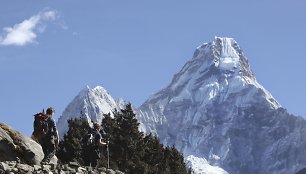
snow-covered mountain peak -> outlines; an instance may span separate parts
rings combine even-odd
[[[169,146],[175,145],[184,155],[189,165],[199,173],[210,173],[210,169],[214,172],[243,174],[248,173],[274,173],[285,174],[292,173],[305,164],[301,159],[306,158],[297,152],[305,150],[305,146],[294,143],[297,138],[299,142],[305,135],[305,121],[291,116],[286,112],[267,90],[258,83],[242,50],[235,40],[231,38],[215,37],[212,42],[203,44],[197,48],[193,56],[173,78],[169,85],[149,98],[138,110],[138,117],[146,132],[158,135],[162,143]],[[217,166],[219,166],[227,171],[220,170]],[[305,141],[299,144],[306,144]]]
[[[253,95],[259,91],[265,100],[270,104],[272,108],[277,108],[281,106],[272,96],[269,92],[262,87],[256,80],[255,76],[252,71],[247,59],[244,55],[241,48],[233,38],[227,38],[215,37],[213,41],[209,43],[205,43],[198,47],[195,52],[192,59],[186,63],[180,72],[175,75],[170,85],[162,91],[152,97],[153,100],[161,97],[161,94],[165,94],[164,90],[166,90],[175,96],[169,102],[175,102],[187,99],[194,103],[200,103],[204,106],[213,102],[221,103],[235,96],[237,98],[234,102],[235,106],[244,107],[254,102]],[[243,98],[241,94],[245,94],[246,90],[250,91]]]
[[[87,95],[98,95],[104,97],[102,98],[106,98],[110,96],[106,89],[105,89],[101,86],[97,86],[93,88],[91,88],[88,86],[87,86],[81,90],[78,95],[79,97],[83,97]]]
[[[227,114],[232,116],[231,112],[238,108],[246,108],[259,103],[263,103],[274,110],[282,106],[274,99],[272,95],[257,82],[246,57],[244,55],[241,48],[233,38],[227,38],[215,37],[212,42],[203,44],[196,49],[193,56],[173,78],[169,85],[148,99],[140,108],[140,115],[142,115],[143,122],[147,122],[147,128],[148,132],[158,133],[158,128],[156,125],[162,125],[169,124],[168,112],[178,112],[168,108],[184,106],[194,108],[184,115],[185,110],[182,110],[182,117],[189,121],[194,119],[193,124],[197,124],[198,117],[209,110],[209,108],[213,108],[218,105],[223,107],[227,107]],[[206,108],[203,110],[198,108]]]
[[[60,135],[63,136],[65,132],[66,133],[68,129],[67,120],[74,118],[85,117],[89,122],[94,121],[101,122],[104,116],[104,114],[108,114],[109,112],[112,116],[112,111],[115,109],[119,109],[121,104],[125,102],[123,100],[119,100],[118,104],[113,98],[107,91],[107,90],[100,86],[94,87],[96,88],[90,88],[88,85],[86,88],[82,89],[79,93],[68,106],[67,106],[62,115],[59,119],[57,123]]]
[[[237,74],[246,76],[255,81],[255,77],[252,72],[247,59],[243,54],[242,50],[238,44],[233,38],[229,38],[215,37],[213,41],[209,43],[205,43],[199,46],[196,50],[194,54],[193,59],[199,62],[199,61],[203,63],[202,68],[203,70],[213,67],[219,71],[226,74]]]

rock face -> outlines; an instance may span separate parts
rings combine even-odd
[[[306,174],[306,168],[303,168],[303,169],[296,173],[297,174]]]
[[[23,162],[27,164],[33,165],[38,164],[40,163],[44,156],[41,146],[36,142],[29,137],[23,135],[19,132],[13,129],[7,125],[3,123],[0,123],[0,161],[5,161],[16,160],[17,157]]]
[[[197,48],[191,60],[186,63],[180,72],[176,74],[170,84],[147,100],[138,110],[138,119],[144,124],[147,133],[151,132],[157,134],[163,144],[171,146],[175,145],[184,155],[186,159],[197,159],[201,158],[211,165],[220,167],[232,174],[256,174],[261,173],[288,174],[295,173],[306,165],[306,122],[303,118],[293,116],[287,113],[268,91],[258,83],[242,50],[234,39],[217,37],[210,43],[205,43]],[[191,155],[195,158],[187,158]]]

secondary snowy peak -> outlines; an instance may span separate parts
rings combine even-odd
[[[103,114],[107,114],[110,113],[112,114],[113,109],[119,109],[122,104],[125,103],[123,99],[119,99],[118,104],[113,98],[103,87],[99,86],[96,87],[92,89],[91,88],[87,86],[87,87],[80,91],[79,93],[68,106],[67,106],[62,115],[59,119],[57,125],[58,125],[59,133],[62,137],[68,130],[67,120],[74,118],[84,117],[88,119],[89,123],[91,121],[96,121],[100,123],[101,122],[103,118]]]

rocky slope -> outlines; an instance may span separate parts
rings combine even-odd
[[[69,164],[61,165],[52,165],[54,164],[46,165],[33,165],[23,164],[16,161],[3,161],[5,162],[0,162],[0,173],[6,173],[27,174],[32,174],[30,173],[39,174],[43,173],[52,174],[72,174],[70,173],[85,174],[123,174],[122,172],[104,168],[105,167],[97,168],[83,167],[78,164],[74,162],[70,162]]]
[[[84,166],[81,166],[75,162],[71,162],[67,164],[59,164],[56,157],[53,157],[48,165],[41,165],[40,163],[44,156],[41,146],[29,137],[26,136],[15,130],[9,126],[3,123],[0,123],[0,174],[9,173],[28,174],[32,173],[65,174],[75,173],[82,174],[86,174],[90,173],[95,174],[123,174],[122,172],[104,168],[105,167],[97,168],[92,168]]]
[[[139,109],[138,116],[140,121],[145,125],[146,132],[156,133],[165,145],[175,145],[186,157],[193,156],[206,160],[210,165],[223,167],[228,173],[239,174],[251,174],[264,173],[287,174],[295,173],[306,164],[306,158],[304,154],[306,150],[306,140],[302,138],[306,136],[306,123],[304,119],[288,114],[266,89],[258,83],[242,50],[234,39],[217,37],[210,43],[205,43],[197,48],[191,60],[186,63],[180,72],[176,74],[170,84],[147,100]]]

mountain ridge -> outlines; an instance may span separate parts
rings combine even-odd
[[[274,108],[277,108],[281,106],[273,97],[270,93],[266,90],[257,82],[255,77],[252,72],[247,60],[237,42],[231,38],[225,38],[215,37],[214,41],[210,43],[205,43],[198,47],[197,48],[192,59],[185,64],[181,70],[176,74],[174,76],[171,82],[168,86],[149,98],[144,104],[139,107],[141,111],[141,108],[148,106],[147,103],[155,103],[159,100],[161,100],[159,105],[156,109],[151,108],[146,110],[157,110],[163,106],[172,102],[179,101],[186,99],[191,103],[201,102],[203,107],[207,104],[211,104],[213,102],[222,102],[228,98],[231,94],[239,92],[239,90],[245,90],[245,98],[240,97],[240,100],[236,100],[237,105],[248,103],[244,100],[253,100],[254,93],[259,92],[256,90],[260,88],[260,92],[266,97],[262,97]],[[154,119],[159,121],[161,123],[165,122],[165,118],[162,116]],[[150,131],[156,133],[153,127],[147,127]],[[170,100],[166,99],[172,95],[176,95]],[[233,62],[229,61],[232,56],[235,60]],[[147,120],[146,116],[143,116],[144,122]],[[221,50],[226,47],[226,52]],[[234,48],[230,46],[234,44]],[[248,87],[249,84],[253,87]]]
[[[297,117],[293,117],[283,110],[281,106],[265,88],[257,82],[255,75],[252,71],[247,59],[237,42],[231,38],[225,38],[215,37],[213,41],[209,43],[204,43],[197,48],[193,56],[174,77],[169,85],[149,98],[139,109],[140,120],[146,127],[146,131],[154,133],[158,135],[162,143],[168,145],[174,145],[183,153],[186,159],[191,155],[207,160],[209,164],[220,166],[228,172],[240,174],[247,173],[286,173],[294,172],[301,167],[297,165],[295,160],[282,160],[273,164],[269,160],[270,156],[266,154],[270,153],[278,157],[280,152],[272,151],[278,148],[275,144],[282,141],[286,146],[280,151],[290,151],[289,149],[293,148],[283,137],[278,135],[276,139],[272,137],[268,132],[280,133],[284,136],[292,136],[292,139],[305,135],[303,127],[293,128],[297,124],[295,120],[301,120]],[[256,144],[261,141],[275,148],[271,149]],[[285,163],[290,163],[297,166],[291,167],[284,168]],[[287,130],[295,130],[296,135],[284,130],[283,126]],[[267,124],[257,119],[263,119],[274,124]],[[291,125],[285,125],[284,120],[291,120]],[[263,136],[254,138],[250,134],[260,134]],[[263,137],[269,137],[275,141],[267,141]],[[266,161],[267,167],[260,161]],[[261,118],[263,114],[268,118]],[[299,146],[300,150],[303,150],[303,146]],[[299,165],[306,165],[300,161]],[[269,168],[269,164],[275,168]],[[300,156],[295,159],[304,158]],[[301,124],[306,124],[303,120]],[[301,129],[301,133],[296,130]],[[303,140],[300,144],[305,144]],[[281,117],[277,118],[278,113]]]

